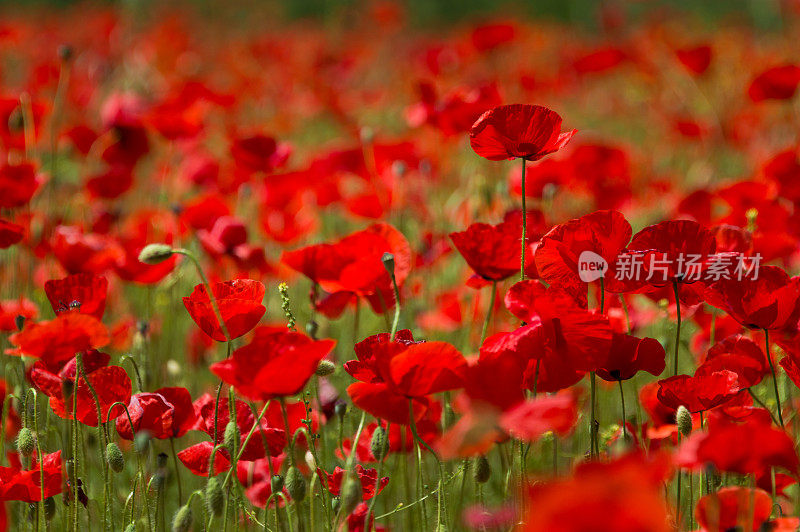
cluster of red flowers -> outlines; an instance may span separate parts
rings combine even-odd
[[[567,38],[555,24],[496,21],[452,29],[435,37],[411,29],[400,3],[376,0],[340,31],[291,22],[256,34],[175,13],[146,25],[121,9],[15,15],[0,21],[0,244],[4,252],[0,329],[6,341],[0,381],[0,529],[73,530],[100,521],[104,530],[214,530],[525,530],[536,532],[788,531],[800,529],[800,276],[800,171],[795,94],[800,83],[800,65],[787,62],[794,44],[784,36],[762,42],[743,24],[690,41],[667,19],[624,23],[624,10],[602,7],[603,42]],[[800,4],[783,1],[786,29],[800,28]]]

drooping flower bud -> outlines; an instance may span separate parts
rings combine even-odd
[[[17,315],[15,318],[15,325],[18,331],[21,331],[24,327],[25,322],[26,320],[25,316],[21,315]]]
[[[224,509],[224,492],[222,488],[222,483],[219,477],[209,477],[208,480],[205,491],[205,502],[209,513],[216,517],[221,516]]]
[[[306,497],[306,482],[299,469],[295,466],[291,466],[288,470],[286,475],[285,482],[286,488],[293,500],[300,502]]]
[[[682,405],[677,408],[676,414],[676,423],[680,432],[682,436],[687,437],[692,431],[692,421],[691,414],[685,406]]]
[[[106,461],[113,471],[117,473],[121,472],[124,468],[125,462],[124,457],[118,445],[114,442],[110,442],[107,446],[106,451]]]
[[[45,518],[48,522],[55,516],[56,510],[56,505],[55,501],[53,497],[47,497],[44,501],[44,510]]]
[[[29,456],[33,454],[36,446],[36,437],[33,431],[27,427],[23,427],[19,432],[17,436],[16,446],[20,454],[24,456]]]
[[[284,485],[284,479],[280,474],[276,474],[271,477],[271,492],[276,493],[282,490]]]
[[[488,460],[485,456],[481,455],[475,459],[474,466],[474,470],[473,475],[475,482],[483,484],[487,482],[491,475],[491,467]]]
[[[191,508],[187,505],[183,505],[176,513],[173,518],[172,525],[172,532],[189,532],[191,529],[193,518]]]
[[[225,428],[224,437],[224,441],[225,445],[231,454],[235,454],[237,446],[241,441],[240,434],[237,426],[235,422],[229,421]]]
[[[350,514],[362,500],[363,494],[361,483],[352,472],[347,472],[342,485],[340,497],[341,509],[345,514]]]
[[[155,244],[150,244],[144,247],[140,253],[138,258],[141,263],[151,265],[155,265],[169,259],[173,254],[173,248],[167,244],[159,243],[153,243]]]
[[[378,426],[373,433],[370,448],[372,454],[378,461],[382,461],[384,457],[388,454],[389,448],[387,434],[384,428],[380,426]]]
[[[136,432],[134,443],[134,449],[140,454],[146,451],[148,447],[151,437],[150,432],[144,430]]]

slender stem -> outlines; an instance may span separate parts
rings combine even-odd
[[[673,281],[673,289],[675,297],[676,311],[677,322],[676,329],[676,335],[674,351],[674,359],[673,376],[678,374],[679,351],[681,327],[681,318],[679,294],[679,290],[677,281]]]
[[[394,315],[391,330],[391,339],[394,340],[395,338],[399,323],[400,313],[400,298],[399,289],[394,272],[392,271],[390,275],[392,283],[395,302]]]
[[[623,381],[618,379],[620,394],[622,413],[622,427],[623,441],[627,442],[628,438],[627,430],[626,425],[627,420],[626,415],[625,399],[624,394]]]
[[[177,456],[174,443],[174,438],[170,438],[170,444],[173,457],[173,461],[178,492],[178,503],[180,507],[183,503],[183,494],[181,478],[180,473]]]
[[[765,343],[766,353],[772,376],[773,389],[777,405],[777,415],[781,428],[784,428],[784,422],[782,416],[782,407],[777,382],[776,372],[773,363],[770,348],[769,333],[768,329],[764,329],[765,337]]]
[[[600,314],[603,314],[604,310],[605,296],[604,284],[604,280],[601,276],[599,280],[600,284]]]
[[[526,158],[521,158],[522,163],[521,176],[522,198],[522,223],[521,246],[521,256],[520,281],[525,281],[525,262],[527,230],[527,220],[526,197]]]
[[[432,455],[437,462],[439,473],[439,479],[438,488],[441,492],[443,488],[444,477],[443,472],[443,464],[436,453],[429,444],[422,439],[419,435],[416,428],[416,424],[414,419],[413,400],[409,398],[409,426],[412,432],[413,437],[418,443],[426,448]],[[443,509],[443,502],[444,498],[441,493],[437,498],[437,530],[442,523]]]
[[[383,454],[378,464],[376,471],[376,481],[373,496],[370,502],[364,523],[369,523],[369,518],[374,512],[374,508],[380,487],[382,470],[386,456],[388,453],[388,440],[391,423],[387,421],[386,434],[386,443],[387,449],[380,450]]]
[[[682,474],[680,468],[678,468],[677,471],[676,495],[675,512],[676,529],[680,531],[681,525],[681,511],[682,489]],[[678,440],[679,446],[681,439],[681,434],[678,430]]]
[[[492,283],[491,290],[490,300],[483,326],[481,335],[480,344],[482,346],[487,334],[489,325],[494,312],[495,303],[496,297],[497,286],[497,282],[495,279]]]
[[[41,530],[46,528],[45,511],[44,507],[45,501],[44,460],[41,445],[41,440],[39,434],[38,411],[38,395],[35,389],[31,388],[30,390],[33,394],[33,418],[34,432],[36,436],[36,449],[38,457],[38,463],[40,471],[39,479],[40,483],[40,499],[37,512],[37,528]],[[0,423],[0,430],[5,426]]]
[[[100,445],[100,460],[102,465],[104,482],[104,496],[103,517],[104,529],[106,529],[108,524],[107,520],[110,510],[108,489],[109,477],[108,464],[105,458],[105,433],[103,427],[103,414],[97,393],[87,376],[83,364],[82,355],[79,355],[76,360],[77,369],[80,376],[86,384],[93,399],[96,411],[98,432]],[[78,394],[78,385],[73,392]],[[73,416],[78,415],[74,411]]]
[[[590,454],[593,458],[599,455],[599,444],[597,440],[597,405],[596,376],[595,372],[590,372],[591,408],[590,431],[591,444],[590,445]]]

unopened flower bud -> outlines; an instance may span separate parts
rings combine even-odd
[[[284,484],[284,479],[280,474],[276,474],[271,477],[271,492],[274,493],[280,492],[283,488]]]
[[[341,510],[346,514],[350,514],[362,500],[363,494],[361,483],[351,472],[347,472],[342,485],[340,498],[341,506]]]
[[[343,402],[337,402],[334,408],[334,412],[338,418],[343,419],[347,411],[347,404]]]
[[[134,441],[134,449],[140,454],[146,451],[148,447],[151,437],[150,433],[145,430],[136,432]]]
[[[295,466],[291,466],[288,470],[286,475],[285,482],[286,488],[293,500],[300,502],[306,497],[306,482],[299,469]]]
[[[395,259],[393,253],[385,252],[382,257],[382,262],[385,268],[390,275],[393,276],[395,271]]]
[[[69,44],[61,44],[58,48],[58,56],[61,61],[66,62],[70,61],[73,57],[74,51],[73,47]]]
[[[163,469],[167,467],[168,462],[168,458],[169,458],[167,454],[163,452],[161,452],[157,455],[156,460],[156,467],[159,469]]]
[[[474,470],[473,475],[475,482],[483,484],[487,482],[491,475],[491,467],[488,460],[485,456],[481,455],[475,459],[474,465],[475,469]]]
[[[222,482],[219,477],[209,477],[208,480],[205,491],[205,502],[209,513],[216,517],[221,516],[224,509],[224,493],[222,487]]]
[[[311,319],[306,325],[306,334],[313,339],[315,339],[318,331],[319,326],[317,322]]]
[[[172,532],[189,532],[191,529],[193,518],[191,508],[187,505],[183,505],[176,513],[173,518],[172,525]]]
[[[331,502],[331,507],[333,511],[334,514],[338,514],[339,510],[341,506],[341,502],[339,497],[334,497]]]
[[[319,363],[316,370],[316,375],[321,376],[326,376],[332,374],[335,370],[335,364],[331,361],[326,359],[322,359]]]
[[[108,464],[114,472],[118,473],[122,471],[125,464],[124,457],[120,448],[115,442],[111,442],[107,445],[106,452],[106,460]]]
[[[36,437],[32,430],[24,426],[19,432],[17,436],[16,446],[20,454],[24,456],[29,456],[33,454],[36,446]]]
[[[685,437],[691,434],[693,425],[692,420],[691,414],[685,406],[682,405],[677,408],[676,414],[676,423],[681,434],[681,435]]]
[[[224,437],[224,441],[225,445],[231,454],[235,456],[237,445],[241,442],[240,435],[238,428],[235,422],[229,421],[225,428]]]
[[[47,497],[44,501],[44,509],[45,519],[49,522],[55,515],[56,509],[56,505],[55,501],[53,497]]]
[[[24,327],[25,322],[26,320],[25,316],[21,315],[17,315],[15,318],[15,325],[18,331],[21,331]]]
[[[386,432],[384,428],[379,426],[375,430],[372,435],[370,449],[372,454],[378,461],[382,461],[384,457],[388,454],[389,448],[388,440]]]
[[[151,244],[144,247],[140,253],[138,258],[141,263],[152,265],[158,264],[170,258],[173,254],[173,248],[167,244],[159,243]]]
[[[136,532],[136,527],[135,523],[130,523],[126,526],[125,531],[126,532]]]

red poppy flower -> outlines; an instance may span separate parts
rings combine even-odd
[[[5,208],[11,208],[20,207],[28,204],[39,186],[34,165],[30,163],[25,162],[18,164],[11,164],[7,162],[0,166],[0,207]]]
[[[114,266],[119,258],[123,257],[124,252],[117,242],[110,236],[93,233],[84,233],[80,228],[73,226],[58,226],[54,231],[51,241],[51,247],[54,255],[65,270],[71,274],[83,272],[88,272],[99,274]]]
[[[671,476],[668,461],[663,455],[658,455],[649,462],[637,453],[622,457],[607,463],[595,461],[583,463],[578,466],[572,476],[535,484],[528,488],[526,507],[530,509],[523,520],[525,524],[524,530],[531,532],[585,532],[589,530],[603,530],[612,530],[616,532],[667,532],[674,529],[670,524],[663,494],[663,482]]]
[[[709,349],[702,364],[698,368],[696,373],[705,375],[725,369],[735,372],[741,388],[749,388],[761,382],[762,378],[770,372],[768,362],[761,348],[752,340],[739,334],[728,337],[717,343]]]
[[[521,213],[507,213],[502,223],[495,225],[480,223],[471,224],[465,231],[450,233],[450,237],[459,252],[477,275],[492,281],[500,281],[519,273],[520,268],[521,218]],[[526,237],[530,243],[537,240],[535,227],[545,225],[540,211],[529,211],[528,216],[528,230]],[[533,279],[539,277],[533,259],[533,244],[529,244],[526,249],[526,277]]]
[[[449,136],[459,134],[469,130],[476,120],[486,111],[501,104],[501,99],[496,83],[487,84],[476,87],[460,87],[450,93],[437,98],[435,87],[428,83],[420,83],[419,90],[422,101],[407,109],[406,116],[409,123],[412,127],[418,126],[426,123],[440,130],[444,135]]]
[[[536,441],[544,434],[551,431],[560,436],[564,436],[570,433],[577,422],[578,416],[577,396],[573,393],[568,391],[549,396],[543,395],[530,399],[502,414],[499,424],[502,429],[515,438],[523,441],[530,442]]]
[[[77,370],[77,358],[73,358],[56,373],[42,361],[37,361],[31,369],[30,379],[37,388],[50,397],[50,406],[54,413],[63,419],[73,419],[73,396],[65,396],[65,384],[69,383],[73,393],[77,393],[77,420],[86,425],[93,426],[98,425],[97,405],[89,387],[83,377],[79,378],[75,386]],[[83,355],[83,366],[86,377],[97,395],[103,422],[111,420],[124,413],[124,409],[119,405],[111,409],[111,405],[117,401],[126,403],[130,397],[132,389],[130,379],[124,369],[118,366],[107,366],[110,357],[106,353],[90,350]]]
[[[793,97],[800,82],[800,67],[793,65],[783,65],[770,68],[758,75],[751,83],[748,89],[748,95],[753,102],[758,102],[769,99],[780,100],[789,99]]]
[[[290,145],[283,143],[278,143],[274,138],[261,134],[235,138],[230,149],[231,155],[238,166],[248,172],[270,172],[284,165],[292,151]]]
[[[632,233],[630,224],[621,213],[614,211],[598,211],[556,226],[543,236],[536,250],[535,258],[537,270],[544,281],[586,299],[586,279],[591,279],[593,272],[587,269],[592,261],[605,269],[596,272],[603,275],[606,289],[612,292],[625,290],[615,286],[616,276],[607,273],[617,271],[617,260],[630,241]]]
[[[475,49],[482,52],[486,52],[494,49],[503,44],[513,41],[516,33],[516,29],[513,25],[506,23],[489,23],[477,26],[471,31],[470,39]]]
[[[356,464],[355,468],[355,472],[362,486],[362,500],[369,500],[376,494],[375,489],[377,481],[377,473],[376,469],[365,469],[360,464]],[[337,465],[331,474],[317,467],[317,472],[320,478],[329,491],[334,497],[338,497],[340,494],[342,482],[345,476],[345,470]],[[380,493],[389,481],[389,477],[382,477],[377,492]]]
[[[24,470],[16,454],[9,454],[10,467],[0,467],[0,501],[21,501],[29,503],[34,503],[42,500],[42,494],[45,499],[57,495],[63,490],[61,450],[44,456],[40,468],[35,454],[31,467]],[[42,485],[42,475],[44,480]]]
[[[542,348],[548,353],[557,353],[560,358],[577,371],[593,371],[604,362],[608,354],[612,339],[612,331],[607,318],[599,314],[582,309],[570,295],[553,288],[545,288],[540,282],[528,280],[514,284],[505,296],[505,305],[515,316],[529,324],[539,324]]]
[[[178,259],[176,254],[157,264],[146,264],[139,261],[139,256],[144,247],[153,241],[168,244],[172,244],[174,233],[177,229],[177,220],[171,211],[145,209],[137,212],[127,220],[124,228],[118,237],[118,244],[122,251],[114,265],[115,271],[120,278],[126,281],[142,284],[155,284],[172,272]]]
[[[683,66],[693,74],[700,75],[704,73],[708,68],[710,64],[712,56],[712,50],[710,46],[706,45],[702,45],[696,47],[680,49],[675,51],[676,56]]]
[[[557,151],[566,145],[578,130],[561,133],[562,118],[555,112],[539,105],[514,104],[497,107],[483,114],[473,125],[470,131],[470,143],[476,154],[491,160],[499,160],[519,158],[534,161]]]
[[[178,438],[195,426],[197,419],[189,390],[179,387],[160,388],[152,393],[141,393],[133,395],[127,405],[134,431],[138,433],[144,431],[154,438],[159,439]],[[123,415],[116,420],[117,431],[122,438],[132,440],[133,434],[127,415]]]
[[[602,72],[612,69],[622,63],[629,56],[623,50],[613,47],[604,47],[577,58],[573,63],[574,68],[579,74]]]
[[[647,371],[656,377],[664,371],[666,354],[664,348],[659,341],[652,338],[638,338],[632,335],[614,332],[608,358],[596,371],[597,376],[606,381],[620,381],[627,380],[633,377],[640,371]]]
[[[194,475],[207,478],[211,464],[211,454],[215,444],[209,441],[203,441],[178,452],[177,457],[186,468]],[[230,461],[224,448],[217,448],[214,460],[214,471],[212,476],[225,472],[230,468]]]
[[[25,235],[25,228],[22,226],[6,220],[0,219],[0,249],[5,249],[22,241]]]
[[[68,313],[61,315],[50,321],[34,322],[28,323],[21,332],[11,335],[9,341],[16,346],[17,350],[7,350],[7,354],[24,355],[40,359],[48,368],[56,370],[75,356],[75,353],[99,348],[107,344],[110,340],[109,334],[105,326],[95,318],[85,314]]]
[[[738,421],[733,421],[724,416],[716,418],[710,416],[707,431],[696,431],[682,444],[676,460],[680,466],[699,470],[711,463],[718,471],[736,473],[744,475],[769,473],[771,467],[784,469],[794,476],[798,476],[800,464],[792,438],[783,430],[773,426],[770,413],[762,409],[752,409],[751,414]]]
[[[725,311],[738,322],[751,329],[773,330],[796,324],[800,315],[800,283],[796,278],[792,278],[781,268],[774,266],[761,266],[758,271],[739,279],[721,279],[710,286],[705,292],[705,300],[709,304]]]
[[[17,325],[17,319],[20,315],[26,321],[34,319],[38,316],[38,307],[30,300],[22,297],[18,299],[0,301],[0,331],[9,332],[14,332],[18,330]]]
[[[82,314],[86,314],[101,320],[105,309],[108,283],[105,277],[99,276],[89,273],[79,273],[57,280],[48,280],[45,284],[45,291],[54,311],[57,315],[74,310]]]
[[[220,313],[227,329],[230,339],[225,337],[203,283],[196,285],[191,295],[183,298],[183,302],[190,315],[197,325],[209,336],[218,341],[222,342],[240,337],[254,328],[267,309],[261,304],[265,293],[265,288],[262,282],[249,279],[236,279],[231,281],[217,282],[212,285],[212,291]]]
[[[731,371],[723,370],[706,375],[700,374],[693,377],[688,375],[678,375],[659,381],[658,399],[666,406],[675,409],[684,405],[690,412],[694,413],[706,411],[721,405],[735,397],[740,389],[738,382],[737,375]]]
[[[276,472],[281,471],[285,457],[271,457],[247,462],[241,461],[237,462],[237,476],[239,481],[245,488],[244,492],[250,503],[259,508],[265,508],[272,491],[272,475]],[[276,496],[270,502],[270,507],[283,507],[285,504],[283,499]],[[288,501],[292,499],[284,485],[282,493]]]
[[[366,298],[376,313],[382,313],[394,307],[394,295],[391,279],[381,260],[386,251],[394,256],[395,266],[395,276],[398,286],[402,286],[411,269],[411,250],[405,237],[391,225],[380,223],[371,226],[364,230],[351,234],[332,244],[319,244],[283,253],[282,262],[320,285],[323,290],[335,296],[342,292],[346,298],[353,295]]]
[[[331,352],[336,342],[332,340],[323,340],[315,341],[302,333],[290,331],[283,327],[260,327],[255,330],[253,338],[250,343],[234,351],[230,358],[212,365],[210,370],[227,383],[235,387],[239,393],[251,399],[266,401],[273,398],[295,395],[301,391],[316,370],[320,361]]]
[[[780,527],[769,520],[772,510],[772,499],[769,493],[764,490],[737,486],[728,486],[720,489],[716,493],[705,495],[699,499],[695,508],[695,515],[699,524],[702,528],[702,532],[724,532],[730,530],[749,530],[753,532],[761,530],[768,530],[779,532],[787,523],[778,523]],[[794,522],[794,526],[785,528],[788,532],[795,530],[800,521],[796,518],[778,520]]]

